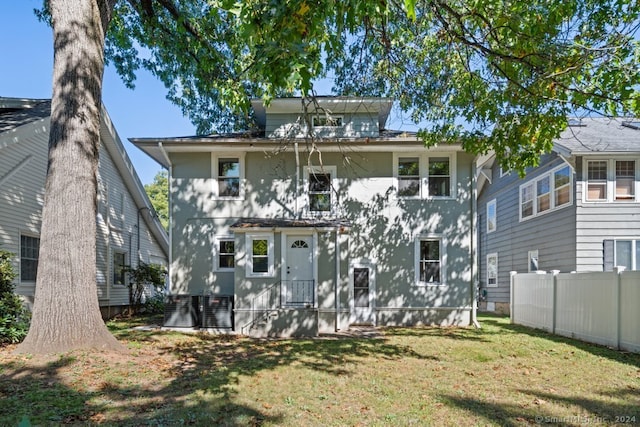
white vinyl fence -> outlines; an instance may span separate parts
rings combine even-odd
[[[568,273],[551,272],[521,273],[511,272],[511,322],[545,330],[552,333],[628,351],[640,352],[640,271],[625,271],[621,268],[616,268],[614,272]]]

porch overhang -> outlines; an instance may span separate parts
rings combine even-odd
[[[273,218],[242,218],[231,225],[230,229],[236,232],[244,232],[269,229],[271,230],[288,229],[311,229],[319,231],[337,231],[341,233],[347,233],[352,225],[349,221],[342,219],[330,219],[308,218],[289,219]]]

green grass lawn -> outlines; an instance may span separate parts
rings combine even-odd
[[[620,352],[512,325],[503,317],[482,316],[480,330],[463,328],[385,328],[381,338],[366,338],[259,340],[246,338],[130,329],[132,322],[109,322],[110,330],[131,349],[129,354],[87,353],[76,352],[44,359],[13,355],[11,346],[0,349],[0,425],[17,425],[24,416],[32,425],[85,424],[145,426],[206,425],[364,426],[379,425],[492,425],[563,424],[567,425],[640,423],[640,355]]]

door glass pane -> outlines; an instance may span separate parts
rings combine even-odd
[[[354,305],[357,307],[369,307],[369,268],[354,268]]]

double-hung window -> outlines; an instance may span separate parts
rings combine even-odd
[[[227,199],[236,200],[243,199],[244,160],[243,155],[224,154],[212,153],[212,176],[214,177],[213,196],[218,199]]]
[[[21,282],[35,282],[36,278],[39,256],[39,248],[40,240],[39,238],[25,235],[21,235],[20,246],[20,278]]]
[[[636,202],[636,184],[638,173],[638,163],[637,159],[627,159],[594,159],[585,161],[586,177],[586,182],[585,201],[592,202]]]
[[[399,157],[397,163],[398,173],[397,171],[398,179],[398,196],[403,197],[420,197],[421,178],[420,177],[419,157]]]
[[[635,201],[635,168],[636,168],[634,160],[615,161],[615,201]]]
[[[539,176],[525,183],[520,186],[520,220],[524,220],[550,211],[570,205],[572,201],[571,193],[572,189],[572,173],[571,168],[567,165],[563,165]]]
[[[313,215],[329,215],[335,212],[336,208],[336,166],[323,166],[321,167],[304,167],[304,173],[305,181],[304,185],[307,191],[308,205],[308,212]]]
[[[607,161],[605,160],[587,161],[587,200],[592,201],[607,201]]]
[[[429,174],[428,178],[429,190],[429,197],[449,197],[451,194],[451,186],[450,161],[449,157],[429,157]]]
[[[235,242],[233,236],[221,236],[216,238],[216,269],[219,271],[233,271],[235,264]]]
[[[272,277],[274,274],[274,241],[273,234],[267,233],[256,233],[246,235],[247,254],[246,273],[248,277]]]
[[[416,282],[419,285],[440,285],[444,283],[444,275],[445,249],[443,239],[439,237],[418,237],[415,242]]]
[[[397,197],[411,199],[446,198],[451,198],[455,187],[455,156],[447,154],[406,153],[394,154],[394,176],[396,184],[396,191]]]

